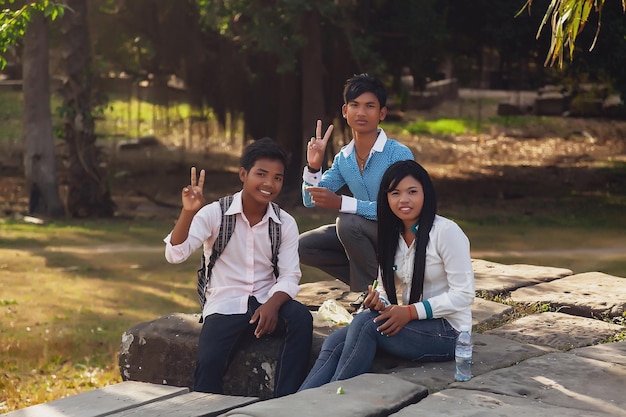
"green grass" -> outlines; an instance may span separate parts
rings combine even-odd
[[[453,119],[441,118],[443,119],[431,120],[419,120],[409,123],[404,127],[404,131],[412,135],[427,134],[438,136],[449,136],[458,135],[474,131],[475,122],[458,119]]]
[[[44,226],[26,225],[11,221],[0,223],[0,304],[2,308],[0,319],[0,339],[2,343],[0,354],[0,413],[121,381],[116,357],[122,333],[135,324],[172,312],[195,312],[197,305],[193,291],[194,264],[170,265],[165,262],[161,242],[172,222],[101,220],[97,222],[70,223],[58,222]]]

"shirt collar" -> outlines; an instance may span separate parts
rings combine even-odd
[[[233,195],[233,201],[228,209],[225,214],[228,215],[239,214],[243,214],[241,190]],[[275,212],[273,208],[269,207],[272,204],[268,204],[268,208],[261,222],[269,220],[267,219],[271,217],[273,221],[277,223],[281,223],[280,219]]]
[[[378,128],[378,136],[372,148],[370,153],[375,152],[382,152],[386,143],[388,139],[386,134],[382,128]],[[354,147],[354,139],[352,139],[349,144],[344,147],[342,151],[344,157],[348,157],[353,151]]]

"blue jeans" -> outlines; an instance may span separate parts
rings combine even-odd
[[[317,387],[332,381],[347,379],[368,372],[373,362],[377,348],[402,358],[414,361],[445,361],[454,359],[454,351],[457,331],[444,319],[412,320],[396,335],[391,337],[380,334],[376,329],[382,324],[373,321],[380,313],[369,310],[365,310],[354,317],[352,323],[328,336],[323,344],[319,355],[312,369],[299,390]]]
[[[257,324],[248,324],[251,317],[260,304],[253,296],[248,299],[248,309],[246,313],[233,315],[213,314],[206,317],[200,334],[194,380],[194,391],[223,394],[223,376],[236,350],[254,338],[253,334]],[[294,300],[289,300],[279,309],[279,323],[274,333],[267,337],[282,336],[285,340],[279,353],[274,378],[275,382],[274,396],[278,397],[294,393],[303,381],[308,368],[312,338],[312,315],[305,306]]]

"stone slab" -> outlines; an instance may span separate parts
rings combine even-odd
[[[197,352],[198,340],[202,325],[198,321],[199,315],[173,313],[148,322],[138,324],[123,334],[118,361],[122,379],[126,381],[137,381],[185,387],[192,387]],[[265,399],[273,397],[274,385],[274,371],[281,347],[284,342],[283,337],[267,336],[260,339],[250,338],[234,355],[224,375],[224,394],[235,395]]]
[[[492,335],[473,333],[473,340],[474,344],[472,374],[476,376],[485,374],[491,371],[509,367],[524,360],[554,352],[553,348],[522,343]],[[376,359],[371,371],[377,373],[384,373],[391,374],[397,377],[428,388],[429,392],[435,392],[444,389],[454,382],[455,361],[439,362],[413,362],[400,359],[394,356],[377,353]]]
[[[508,293],[519,288],[559,279],[574,274],[570,269],[520,264],[507,265],[478,259],[473,259],[472,264],[474,271],[476,292],[481,295],[492,296]]]
[[[257,402],[258,398],[212,394],[197,392],[191,392],[182,395],[142,406],[110,415],[110,417],[212,417],[221,415],[225,412]]]
[[[168,386],[132,381],[127,381],[86,392],[14,411],[3,415],[8,417],[92,417],[107,416],[116,412],[135,408],[147,404],[182,395],[190,391],[186,388]]]
[[[527,398],[521,398],[484,392],[456,389],[450,389],[433,394],[416,404],[409,406],[390,416],[391,417],[437,416],[456,417],[516,417],[539,416],[562,417],[607,417],[606,413],[602,412],[584,411],[580,409],[560,407],[547,404]]]
[[[514,307],[512,306],[492,301],[490,301],[477,297],[474,300],[472,307],[472,323],[474,327],[484,325],[488,325],[498,321],[514,311]]]
[[[317,311],[324,301],[331,299],[335,300],[350,312],[354,312],[354,308],[349,304],[359,298],[361,292],[351,292],[348,285],[339,280],[335,279],[330,281],[321,281],[310,283],[301,284],[296,300],[305,305],[311,310]]]
[[[256,403],[228,412],[223,416],[236,417],[291,417],[295,416],[302,417],[336,416],[347,417],[365,417],[386,416],[426,397],[427,389],[390,375],[364,374],[350,379],[333,382],[320,387],[299,392],[288,396]],[[343,390],[343,394],[336,393],[340,386]]]
[[[556,282],[547,282],[528,287],[518,289],[509,294],[514,302],[527,304],[542,303],[548,304],[563,313],[593,318],[601,318],[605,316],[614,317],[620,317],[625,312],[626,304],[626,278],[617,277],[599,272],[590,272],[570,276],[560,279]]]
[[[626,397],[623,392],[626,381],[626,366],[582,357],[569,353],[551,353],[540,357],[531,358],[508,368],[496,370],[475,377],[467,382],[451,384],[450,388],[462,388],[533,400],[548,405],[603,413],[614,416],[626,416]],[[585,415],[584,411],[579,415]]]
[[[625,327],[603,321],[555,312],[544,312],[523,317],[499,327],[485,332],[487,334],[495,335],[525,343],[536,344],[548,346],[564,351],[579,347],[592,345],[606,340],[620,333]]]
[[[626,366],[626,341],[619,341],[621,342],[606,343],[598,345],[575,349],[570,352],[571,353],[578,356],[605,362],[610,363],[618,364]]]

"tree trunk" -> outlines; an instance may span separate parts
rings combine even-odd
[[[325,114],[325,104],[323,76],[325,70],[322,55],[322,44],[319,14],[314,10],[304,14],[302,28],[306,29],[308,40],[301,52],[301,71],[302,75],[301,88],[301,130],[299,146],[293,146],[294,160],[299,162],[302,167],[306,161],[306,149],[303,145],[311,137],[315,135],[316,121],[320,118],[323,122],[322,135],[333,120]]]
[[[51,117],[48,48],[48,39],[47,24],[43,14],[34,11],[24,37],[23,63],[23,86],[24,108],[23,119],[24,141],[24,164],[26,181],[29,188],[29,213],[35,215],[42,215],[50,217],[60,217],[64,215],[64,210],[59,196],[56,169],[55,149]]]
[[[61,93],[63,98],[64,128],[65,139],[69,161],[67,207],[69,214],[74,217],[112,217],[115,209],[104,174],[99,169],[99,150],[96,145],[91,98],[92,76],[90,61],[91,60],[89,34],[87,19],[87,0],[67,0],[68,10],[62,20],[62,65],[65,73]]]
[[[279,87],[278,114],[278,127],[275,140],[288,155],[288,164],[285,168],[285,182],[283,189],[285,193],[301,186],[302,166],[301,152],[302,146],[301,130],[302,128],[300,107],[294,104],[299,102],[300,98],[298,92],[300,81],[299,77],[292,71],[287,73],[281,74]]]

